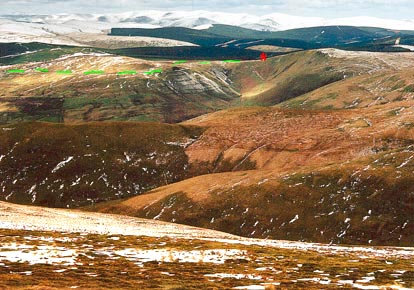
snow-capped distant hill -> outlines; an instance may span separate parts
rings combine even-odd
[[[204,30],[215,24],[223,24],[264,31],[278,31],[299,28],[322,26],[343,25],[377,27],[398,30],[414,30],[414,20],[407,20],[403,21],[368,17],[357,17],[333,19],[326,19],[318,17],[306,17],[294,16],[278,13],[273,13],[261,16],[247,14],[201,11],[138,11],[114,14],[68,14],[46,15],[6,15],[0,16],[0,42],[7,42],[20,41],[24,42],[37,41],[56,43],[76,44],[76,40],[71,42],[67,39],[62,39],[62,35],[67,35],[71,33],[105,33],[114,27],[127,28],[127,27],[144,28],[175,27],[183,27]]]
[[[80,30],[91,32],[97,32],[102,30],[111,28],[115,24],[122,27],[166,27],[177,26],[190,28],[205,27],[212,24],[224,24],[262,30],[277,31],[298,28],[321,26],[334,25],[367,26],[403,30],[414,30],[414,20],[395,20],[361,16],[357,17],[331,19],[327,19],[319,17],[305,17],[276,13],[259,16],[249,14],[235,13],[214,12],[198,10],[199,11],[162,11],[150,10],[148,11],[142,11],[103,15],[101,14],[68,14],[46,15],[8,15],[0,16],[0,18],[12,20],[21,23],[35,23],[48,26],[54,24]]]

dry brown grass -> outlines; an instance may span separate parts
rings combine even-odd
[[[106,235],[87,235],[21,231],[7,231],[1,230],[0,235],[1,245],[11,243],[39,246],[52,245],[78,251],[88,246],[88,255],[79,255],[76,259],[77,265],[71,266],[19,263],[4,262],[7,267],[0,267],[0,289],[69,289],[73,286],[77,286],[81,289],[218,289],[230,289],[237,286],[258,285],[267,285],[268,289],[336,289],[340,287],[339,280],[357,280],[367,276],[376,278],[367,285],[392,285],[398,280],[406,287],[413,287],[413,282],[410,278],[412,268],[410,259],[370,255],[362,260],[357,252],[340,253],[335,251],[326,254],[311,250],[280,249],[276,247],[235,244],[197,240],[172,239],[167,237],[159,238],[121,236],[118,240],[112,240]],[[99,252],[103,249],[110,251],[126,249],[166,249],[182,251],[225,249],[235,249],[246,251],[248,260],[235,260],[229,259],[223,264],[152,261],[146,262],[141,266],[136,265],[137,260],[122,258],[114,259]],[[244,277],[239,279],[231,278],[209,277],[204,275],[217,273],[253,275],[260,278],[254,280]],[[306,278],[331,279],[329,284],[322,285],[316,282],[306,280]],[[27,236],[51,239],[51,241],[31,240],[26,239]],[[31,275],[15,274],[9,272],[33,271]],[[406,270],[408,274],[392,276],[398,270]],[[70,242],[58,241],[62,238],[76,238]],[[97,273],[95,278],[86,273]],[[67,271],[60,273],[54,271],[62,269]],[[276,286],[271,286],[272,283],[281,284]]]

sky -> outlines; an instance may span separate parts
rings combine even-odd
[[[272,13],[283,13],[292,15],[331,18],[359,16],[367,16],[403,20],[414,19],[414,7],[413,0],[293,0],[258,0],[254,1],[250,0],[0,0],[0,14],[44,14],[67,13],[113,13],[142,10],[203,10],[242,13],[261,15]]]

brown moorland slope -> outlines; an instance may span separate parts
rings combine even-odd
[[[406,75],[410,75],[414,62],[414,53],[393,53],[359,52],[344,51],[335,49],[323,49],[321,50],[301,51],[278,57],[269,58],[265,63],[259,62],[245,62],[235,65],[230,74],[236,88],[242,95],[242,102],[246,104],[253,104],[274,105],[291,99],[292,107],[312,108],[313,101],[321,99],[331,99],[338,95],[338,103],[345,95],[344,104],[350,100],[349,105],[358,96],[354,96],[356,88],[365,86],[374,91],[380,89],[381,93],[375,97],[379,97],[386,92],[391,92],[403,88],[403,71],[407,71]],[[315,92],[315,96],[311,98],[307,97],[300,98],[300,104],[308,99],[309,104],[297,105],[296,97],[309,93]],[[320,103],[316,108],[330,108],[331,103],[324,104]],[[345,88],[342,95],[336,88],[342,84]],[[376,83],[382,78],[386,80],[380,84]],[[317,92],[321,87],[324,94]],[[366,77],[368,84],[363,84]],[[359,79],[353,79],[359,76],[364,76]],[[346,104],[338,107],[344,108]],[[407,81],[407,85],[412,84]],[[333,88],[330,92],[329,88]]]
[[[366,107],[370,107],[383,104],[408,100],[412,100],[414,96],[414,83],[412,77],[414,73],[412,59],[413,53],[389,54],[377,53],[347,52],[336,50],[321,50],[333,59],[346,62],[352,60],[364,68],[362,71],[353,77],[348,77],[344,80],[321,87],[311,92],[305,94],[297,98],[289,100],[278,106],[285,108],[318,109],[344,109]],[[377,66],[369,65],[369,61]],[[368,59],[364,61],[364,56]]]
[[[200,138],[186,149],[191,165],[199,167],[206,163],[205,171],[213,173],[159,188],[131,199],[98,205],[95,210],[119,213],[210,228],[244,236],[253,237],[339,243],[391,245],[410,245],[414,244],[412,213],[414,206],[414,182],[413,175],[414,141],[412,101],[405,101],[403,107],[401,103],[391,103],[373,107],[341,111],[287,110],[276,108],[257,108],[235,109],[215,113],[186,122],[207,128]]]

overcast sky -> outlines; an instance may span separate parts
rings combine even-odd
[[[241,12],[261,15],[274,12],[303,16],[314,16],[330,18],[353,16],[369,16],[396,19],[414,19],[414,0],[258,0],[254,1],[248,0],[0,0],[0,14],[16,13],[33,14],[74,13],[113,13],[137,10],[203,10],[233,12]]]

